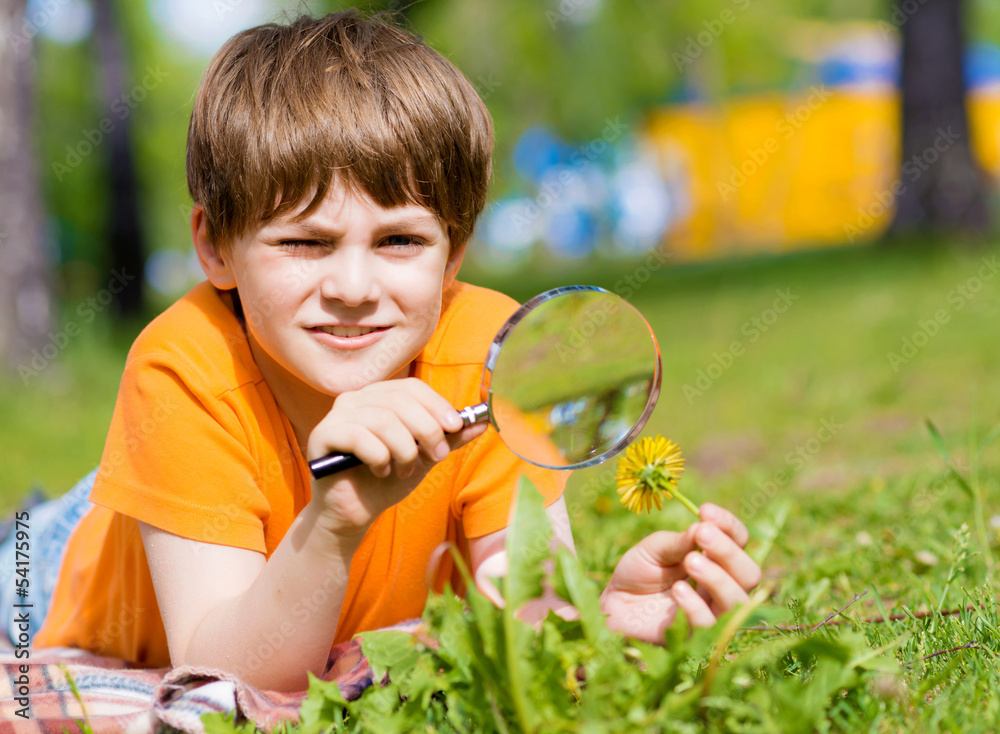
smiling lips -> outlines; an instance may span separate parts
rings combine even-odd
[[[382,327],[339,326],[320,326],[315,328],[317,328],[324,332],[337,336],[346,337],[355,337],[370,333],[377,330]]]
[[[388,331],[390,327],[337,326],[323,325],[310,329],[320,342],[337,349],[358,349],[366,347],[381,339],[384,333]]]

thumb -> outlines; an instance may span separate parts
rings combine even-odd
[[[656,531],[642,540],[633,548],[639,556],[652,565],[661,566],[670,566],[680,563],[684,558],[686,554],[697,549],[693,539],[693,533],[689,530],[682,533],[678,533],[667,531]]]
[[[468,426],[455,433],[445,433],[446,439],[453,451],[472,441],[482,435],[489,427],[488,423],[484,422]]]
[[[615,569],[607,589],[632,594],[658,594],[673,583],[686,577],[686,573],[679,564],[683,561],[685,554],[694,548],[693,543],[685,542],[685,535],[666,531],[658,531],[645,538],[628,550],[620,560]]]

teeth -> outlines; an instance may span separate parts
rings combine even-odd
[[[333,326],[320,326],[319,329],[330,334],[341,337],[355,337],[370,333],[377,330],[377,327],[355,327]]]

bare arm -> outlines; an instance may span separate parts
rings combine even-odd
[[[258,688],[273,690],[303,690],[307,684],[307,670],[319,676],[323,673],[345,595],[350,564],[356,546],[336,542],[329,534],[318,530],[309,506],[300,514],[267,563],[262,553],[189,540],[143,524],[142,534],[174,665],[200,665],[225,669]]]

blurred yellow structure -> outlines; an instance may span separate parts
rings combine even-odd
[[[647,130],[660,161],[662,171],[675,200],[675,218],[666,235],[665,247],[680,259],[697,260],[751,252],[781,252],[877,239],[892,220],[894,190],[913,182],[920,168],[900,168],[900,100],[898,94],[872,90],[816,86],[792,97],[776,94],[733,98],[717,105],[693,103],[657,109],[648,119]],[[1000,178],[1000,87],[978,89],[969,96],[970,133],[975,157],[989,174]]]

